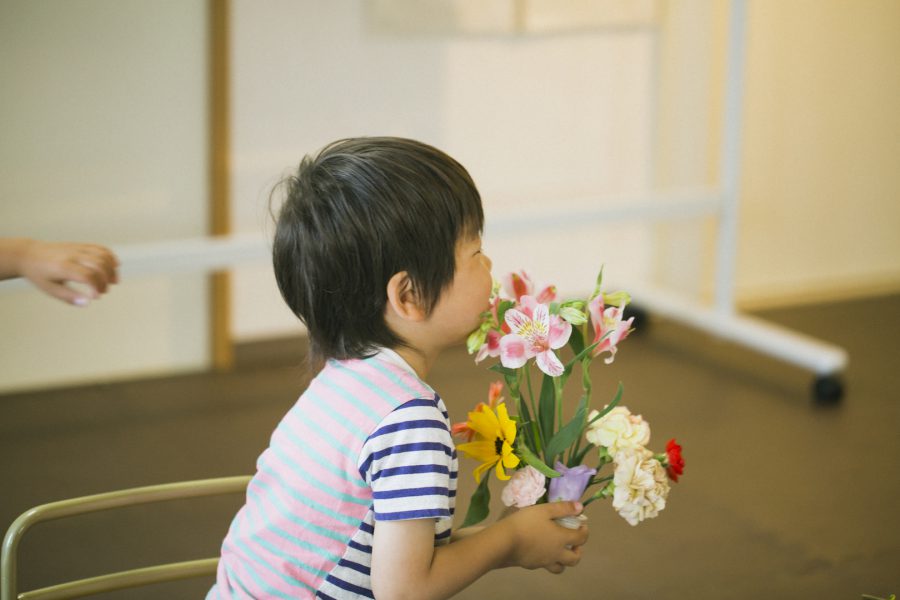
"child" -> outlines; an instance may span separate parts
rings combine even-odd
[[[278,218],[273,251],[275,274],[284,300],[308,328],[312,356],[326,364],[274,431],[269,447],[260,457],[247,496],[224,541],[216,581],[207,598],[448,598],[491,569],[507,566],[542,567],[556,573],[578,562],[588,531],[564,529],[551,519],[581,513],[580,504],[565,502],[527,507],[488,527],[452,534],[458,462],[443,401],[423,380],[442,350],[462,340],[478,324],[481,313],[487,309],[492,285],[491,263],[481,250],[482,210],[479,194],[465,168],[439,150],[412,140],[393,138],[362,138],[339,141],[305,160],[287,183],[286,199]]]

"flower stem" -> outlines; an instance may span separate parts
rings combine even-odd
[[[543,452],[543,448],[541,432],[539,424],[539,414],[536,409],[531,377],[526,365],[518,370],[523,373],[527,381],[528,395],[528,399],[532,417],[531,428],[534,441],[534,445],[535,452],[539,454]]]
[[[604,483],[613,480],[613,476],[606,476],[608,477],[596,478],[596,477],[591,479],[588,485],[588,487],[601,483]]]
[[[529,372],[527,372],[527,365],[524,367],[522,367],[522,371],[524,371],[527,382],[528,393],[529,397],[529,404],[535,419],[538,419],[537,415],[536,408],[534,400],[534,396],[531,377]]]
[[[562,383],[561,378],[557,377],[553,378],[555,403],[557,408],[557,427],[562,429],[563,425],[562,390]]]
[[[597,491],[593,494],[586,500],[582,504],[586,506],[594,501],[602,498],[606,498],[612,495],[612,484],[608,484]],[[605,482],[610,480],[613,478],[611,477],[600,479],[597,483]]]
[[[521,379],[521,369],[517,369],[515,378],[507,377],[507,384],[510,390],[510,394],[515,404],[516,412],[520,417],[524,414],[522,410]],[[535,445],[532,428],[528,427],[526,422],[522,428],[526,438],[526,444]]]
[[[582,383],[586,406],[585,415],[589,414],[590,410],[590,396],[592,388],[589,369],[592,358],[588,355],[582,361]],[[571,467],[573,462],[577,463],[581,462],[579,457],[582,435],[576,439],[574,446],[570,451],[568,463]],[[587,416],[583,428],[587,425]]]

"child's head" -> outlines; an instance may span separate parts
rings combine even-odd
[[[324,148],[318,155],[305,157],[296,173],[286,180],[286,198],[278,216],[273,251],[274,270],[280,290],[288,306],[308,327],[312,353],[317,358],[359,358],[370,355],[377,346],[396,347],[404,343],[385,323],[387,283],[396,273],[407,271],[411,287],[427,313],[434,308],[443,290],[454,279],[457,242],[480,235],[484,223],[480,196],[468,172],[452,158],[428,145],[408,139],[384,137],[340,140]]]

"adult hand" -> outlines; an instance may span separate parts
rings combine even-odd
[[[10,253],[11,274],[21,276],[49,295],[72,304],[82,306],[106,292],[111,284],[118,282],[117,268],[119,263],[112,251],[101,245],[85,243],[58,243],[19,239],[21,240],[7,240],[4,250]],[[80,283],[88,287],[87,294],[69,286],[70,281]]]

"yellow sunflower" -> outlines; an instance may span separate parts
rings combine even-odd
[[[501,480],[507,480],[511,477],[505,473],[504,467],[508,469],[515,468],[521,460],[513,452],[513,446],[516,435],[516,423],[510,419],[504,402],[496,406],[496,414],[488,405],[480,405],[475,411],[468,413],[468,427],[476,433],[475,441],[462,444],[457,447],[459,451],[482,463],[475,469],[474,474],[476,481],[480,481],[481,475],[496,464],[496,475]]]

